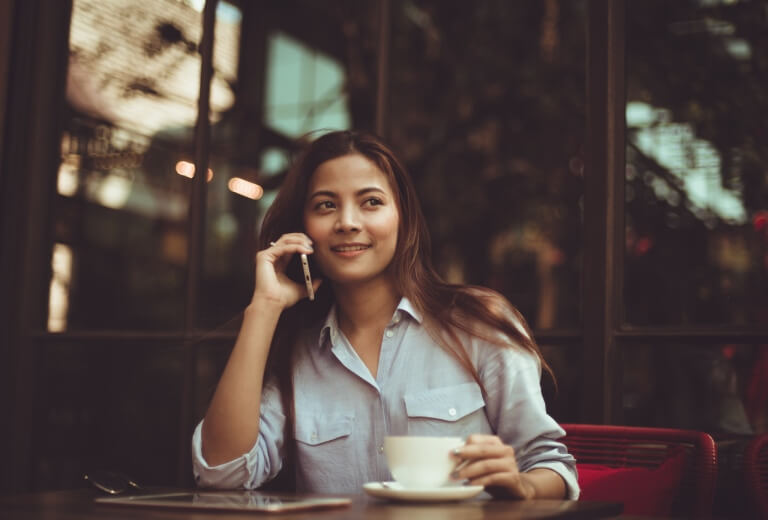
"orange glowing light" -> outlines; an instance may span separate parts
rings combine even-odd
[[[178,174],[189,178],[193,178],[195,170],[195,167],[193,163],[186,161],[180,161],[176,163],[175,170]]]
[[[188,178],[193,178],[195,171],[195,166],[192,162],[186,161],[178,161],[175,166],[175,170],[178,174]],[[207,182],[211,181],[213,177],[213,171],[209,168],[207,171]]]
[[[262,197],[264,190],[260,185],[254,183],[238,177],[234,177],[229,180],[228,185],[229,190],[240,195],[254,200],[258,200]]]

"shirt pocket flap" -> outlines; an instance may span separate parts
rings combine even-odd
[[[406,412],[409,417],[420,417],[436,419],[452,422],[457,421],[486,405],[479,385],[474,382],[462,384],[428,390],[404,396]]]
[[[348,436],[351,434],[354,420],[350,415],[338,415],[334,416],[322,415],[305,415],[296,417],[296,440],[309,445],[318,445],[329,441]]]

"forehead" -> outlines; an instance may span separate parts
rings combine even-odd
[[[392,192],[388,176],[379,169],[377,165],[363,155],[357,154],[349,154],[326,161],[320,164],[311,176],[309,183],[309,195],[319,190],[342,191],[346,188],[352,191],[362,187],[377,187],[388,192]]]

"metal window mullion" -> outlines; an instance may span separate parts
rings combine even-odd
[[[198,101],[198,112],[194,140],[195,174],[192,180],[192,185],[189,210],[185,313],[184,329],[188,330],[194,327],[197,316],[199,297],[199,280],[202,269],[202,261],[205,239],[206,187],[210,142],[210,85],[213,74],[213,32],[214,28],[216,0],[207,0],[203,16],[203,36],[200,44],[201,64],[200,90]]]
[[[389,85],[390,74],[389,73],[389,58],[391,38],[391,0],[378,0],[377,6],[378,12],[377,74],[376,106],[375,121],[375,130],[378,135],[386,138],[387,126],[388,122],[386,116],[387,112]]]
[[[589,0],[587,42],[587,141],[585,151],[584,200],[584,246],[582,280],[582,311],[584,326],[583,386],[581,409],[582,422],[611,423],[620,419],[621,360],[616,345],[616,333],[620,324],[622,304],[621,277],[623,255],[624,119],[624,0]]]
[[[613,239],[609,253],[612,259],[613,269],[612,286],[607,288],[610,293],[610,301],[607,309],[612,350],[608,352],[609,358],[608,374],[612,374],[604,390],[612,396],[607,408],[608,422],[614,424],[623,423],[623,350],[617,340],[617,334],[625,320],[624,278],[625,236],[626,120],[626,82],[625,61],[626,37],[625,0],[612,0],[609,5],[608,22],[608,68],[607,72],[608,94],[606,101],[608,112],[608,175],[611,179],[609,200],[605,202],[612,205],[612,221],[607,227],[607,232],[612,233]]]
[[[213,55],[215,20],[217,0],[206,0],[203,12],[203,31],[199,48],[201,56],[200,87],[198,101],[198,110],[194,136],[195,156],[195,174],[192,180],[188,228],[188,239],[184,330],[185,334],[194,329],[198,316],[200,293],[200,279],[202,274],[205,243],[205,231],[207,176],[210,151],[210,87],[213,74]],[[186,341],[184,352],[184,366],[182,399],[180,417],[178,451],[177,484],[184,486],[189,478],[189,436],[193,420],[192,413],[196,382],[197,348],[198,343]]]
[[[768,343],[768,331],[765,326],[755,325],[756,326],[735,327],[731,326],[719,327],[649,327],[625,328],[616,332],[616,337],[624,344],[645,344],[651,348],[665,348],[671,343],[691,345],[703,348],[710,348],[728,343],[747,344],[753,343],[757,344]]]
[[[6,131],[3,136],[1,208],[4,221],[1,229],[0,265],[3,269],[0,328],[0,347],[4,398],[0,400],[0,409],[8,426],[0,437],[7,449],[1,452],[3,468],[0,472],[0,492],[30,491],[34,482],[33,452],[39,448],[42,420],[35,413],[39,410],[38,389],[39,353],[29,336],[30,331],[41,328],[45,321],[51,250],[49,223],[51,201],[55,192],[62,111],[65,90],[69,27],[72,4],[69,0],[43,6],[43,1],[19,1],[9,4],[14,30],[7,41],[10,46],[7,79],[5,114]]]

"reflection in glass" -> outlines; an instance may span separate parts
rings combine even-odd
[[[416,180],[432,234],[435,263],[448,280],[490,286],[505,294],[537,329],[577,326],[581,318],[578,306],[580,267],[582,170],[580,154],[585,128],[585,2],[523,1],[444,2],[437,0],[405,1],[393,1],[391,100],[388,122],[392,138]]]
[[[61,332],[67,329],[68,301],[69,286],[71,282],[72,272],[72,252],[71,248],[63,244],[56,243],[53,248],[51,271],[52,275],[49,293],[50,295],[49,300],[48,323],[47,330],[50,332]]]
[[[666,345],[631,345],[624,348],[623,402],[624,416],[626,424],[690,429],[727,434],[750,434],[768,431],[768,345],[726,344],[711,346],[670,344]]]
[[[70,34],[65,126],[61,139],[61,158],[53,216],[54,264],[63,246],[69,249],[71,270],[68,285],[51,284],[50,309],[58,313],[48,324],[57,330],[88,329],[157,329],[182,327],[184,286],[187,249],[187,220],[190,180],[175,173],[175,165],[181,160],[192,160],[192,136],[197,110],[200,70],[198,43],[202,31],[200,11],[191,3],[169,0],[140,4],[109,0],[75,0],[73,4]],[[234,100],[231,88],[222,74],[215,74],[212,86],[212,115],[217,121]]]
[[[201,12],[189,4],[176,0],[163,0],[149,4],[126,3],[119,0],[75,0],[73,7],[70,35],[70,60],[67,83],[67,99],[76,111],[106,120],[112,125],[149,137],[163,130],[190,131],[197,116],[196,102],[199,90],[200,64],[198,45],[202,33]],[[233,95],[224,74],[214,74],[211,101],[213,112],[217,115],[231,106]]]
[[[261,2],[242,6],[243,15],[231,18],[246,26],[236,30],[243,35],[240,52],[249,59],[242,60],[231,83],[236,86],[237,101],[212,128],[211,167],[215,175],[208,185],[205,250],[198,325],[206,329],[222,327],[243,310],[252,295],[255,245],[264,214],[274,199],[295,148],[295,139],[310,131],[321,129],[371,128],[375,101],[375,21],[371,15],[376,6],[374,0],[319,2],[311,0]]]
[[[764,175],[768,160],[768,147],[760,137],[768,111],[768,99],[764,87],[766,41],[761,35],[766,31],[768,2],[716,2],[688,1],[671,3],[655,0],[627,2],[627,63],[626,244],[625,277],[626,320],[633,324],[668,325],[697,324],[758,324],[768,320],[768,234],[765,223],[768,200],[768,178]]]

